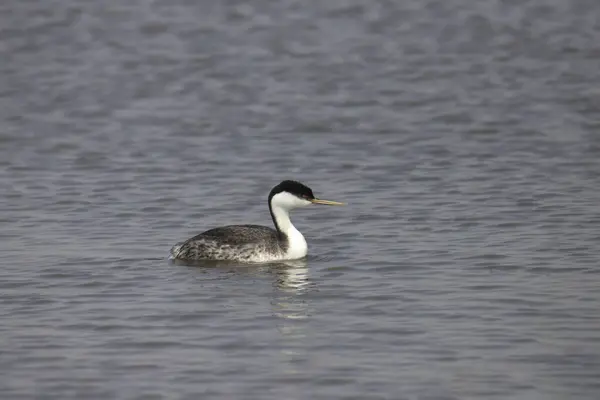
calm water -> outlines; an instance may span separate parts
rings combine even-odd
[[[600,392],[600,10],[596,1],[471,1],[467,0],[215,2],[174,1],[6,0],[0,5],[0,398],[6,399],[597,399]],[[271,187],[286,178],[302,180],[324,198],[349,202],[346,208],[317,207],[296,211],[293,221],[308,239],[310,255],[306,261],[274,266],[175,266],[166,260],[170,245],[206,229],[228,223],[271,223],[265,200]]]

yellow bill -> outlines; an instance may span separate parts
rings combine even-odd
[[[345,203],[344,203],[333,201],[318,199],[312,199],[311,202],[315,204],[332,205],[339,205],[337,206],[345,205]]]

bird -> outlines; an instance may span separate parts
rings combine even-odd
[[[292,223],[289,215],[291,210],[315,204],[338,206],[344,205],[344,203],[316,198],[310,188],[302,183],[292,180],[285,180],[272,188],[268,196],[268,206],[275,228],[257,225],[231,225],[210,229],[189,239],[174,245],[170,251],[170,259],[185,261],[213,260],[218,261],[232,261],[252,263],[264,263],[289,260],[298,260],[306,257],[308,250],[307,242],[302,234]]]

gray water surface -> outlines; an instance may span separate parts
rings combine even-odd
[[[0,398],[6,399],[597,399],[600,392],[600,11],[597,1],[467,1],[229,1],[5,0],[0,5]],[[166,259],[170,245],[204,230],[229,223],[271,224],[265,197],[273,185],[286,178],[304,181],[322,198],[348,202],[347,207],[313,207],[295,212],[292,219],[310,243],[308,260],[278,265],[175,266]]]

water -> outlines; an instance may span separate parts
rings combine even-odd
[[[600,390],[600,216],[600,41],[599,9],[595,1],[302,1],[204,2],[178,1],[3,1],[0,5],[0,328],[0,392],[2,399],[544,399],[596,399]],[[286,177],[301,180],[323,198],[349,202],[347,208],[317,207],[296,211],[292,220],[308,239],[310,255],[306,261],[274,266],[190,266],[170,264],[166,259],[170,245],[206,229],[228,223],[270,223],[265,200],[270,188]]]

